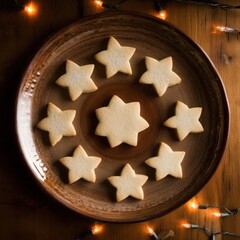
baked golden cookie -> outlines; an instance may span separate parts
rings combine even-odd
[[[73,122],[74,118],[75,118],[76,112],[75,110],[67,110],[63,111],[52,103],[49,103],[47,113],[48,117],[45,118],[40,121],[37,125],[38,128],[45,131],[49,132],[49,139],[52,146],[56,145],[62,138],[64,136],[75,136],[76,132],[72,122]]]
[[[69,94],[72,101],[74,101],[83,93],[87,93],[96,91],[98,89],[91,77],[92,74],[94,69],[94,65],[92,64],[80,66],[73,62],[74,61],[67,60],[66,65],[66,73],[60,77],[56,80],[56,84],[63,87],[68,88]]]
[[[185,155],[185,152],[181,151],[174,151],[166,144],[162,142],[159,148],[158,156],[153,157],[146,160],[145,163],[151,167],[155,168],[156,170],[156,180],[160,180],[168,175],[170,175],[177,178],[182,178],[182,170],[181,163]]]
[[[131,75],[132,73],[131,65],[130,64],[130,60],[134,53],[136,49],[132,47],[122,46],[119,43],[114,37],[110,37],[107,48],[107,50],[102,51],[98,53],[95,55],[95,59],[106,67],[106,74],[107,78],[109,78],[114,75],[118,72],[127,73],[125,74]]]
[[[116,194],[116,198],[118,202],[123,200],[129,196],[131,196],[137,199],[143,200],[144,198],[144,193],[142,187],[146,182],[148,178],[146,175],[136,174],[135,172],[130,165],[131,164],[126,164],[122,170],[121,175],[122,176],[112,176],[108,178],[109,182],[116,188],[117,188]]]
[[[159,61],[153,58],[145,56],[145,62],[147,70],[141,77],[139,81],[140,83],[147,84],[153,84],[154,87],[160,97],[165,93],[168,87],[175,85],[181,82],[181,78],[174,72],[172,70],[172,57],[168,57],[164,59]]]
[[[138,141],[138,133],[144,130],[149,127],[148,123],[145,119],[140,116],[140,102],[135,102],[125,103],[122,99],[115,95],[114,95],[110,101],[108,106],[96,109],[96,115],[99,121],[99,123],[95,131],[95,134],[101,136],[106,136],[110,145],[112,148],[117,146],[124,142],[130,145],[136,146]]]
[[[176,129],[177,135],[180,141],[181,141],[190,133],[199,133],[204,131],[203,127],[199,121],[200,115],[201,117],[202,107],[198,107],[190,108],[185,104],[179,101],[178,100],[175,111],[175,116],[172,117],[166,120],[164,123],[165,126]]]
[[[64,166],[68,168],[69,172],[68,173],[68,179],[70,184],[82,178],[90,182],[95,182],[96,180],[95,170],[101,162],[101,158],[93,156],[88,156],[83,147],[79,145],[75,150],[72,157],[64,157],[59,160]]]

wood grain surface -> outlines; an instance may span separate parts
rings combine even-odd
[[[94,1],[63,1],[37,0],[39,11],[36,16],[28,17],[21,11],[1,7],[6,0],[0,3],[0,39],[1,44],[0,57],[0,105],[1,109],[0,120],[1,141],[0,154],[1,159],[0,176],[0,239],[74,239],[80,234],[96,223],[92,220],[78,215],[55,202],[43,193],[25,165],[17,145],[15,130],[15,102],[17,90],[23,73],[33,56],[47,38],[55,32],[85,16],[103,11],[102,7],[94,5]],[[231,209],[240,208],[239,187],[240,178],[239,145],[239,94],[240,86],[239,79],[240,71],[238,66],[240,54],[239,37],[233,34],[229,35],[224,33],[212,34],[213,25],[216,24],[238,28],[239,24],[240,10],[230,10],[226,11],[203,6],[182,4],[172,1],[168,6],[168,17],[166,21],[171,23],[186,34],[202,47],[212,60],[223,79],[228,96],[231,114],[231,124],[229,138],[223,158],[217,170],[211,179],[193,199],[200,204],[223,205]],[[182,229],[181,223],[188,222],[206,226],[213,231],[226,231],[239,233],[240,214],[223,219],[215,218],[212,214],[212,210],[192,210],[187,204],[164,216],[147,222],[132,224],[112,224],[99,222],[103,227],[103,233],[96,235],[96,239],[112,240],[123,239],[149,239],[146,229],[147,224],[157,232],[172,230],[176,233],[174,239],[208,239],[203,231]],[[121,6],[121,10],[132,10],[153,15],[157,14],[152,1],[129,0]],[[240,1],[234,0],[227,3],[236,4]],[[229,236],[223,239],[231,239]],[[221,239],[221,235],[216,238]]]

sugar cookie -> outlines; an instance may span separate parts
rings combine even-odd
[[[153,84],[153,85],[157,92],[160,97],[165,93],[168,87],[175,85],[181,82],[181,78],[174,72],[172,70],[172,57],[168,57],[164,59],[159,61],[153,58],[145,56],[145,61],[147,69],[147,70],[141,77],[139,81],[140,83],[147,84]]]
[[[70,184],[82,178],[86,180],[91,182],[95,182],[96,180],[95,170],[101,162],[101,158],[93,156],[88,156],[87,154],[81,145],[79,145],[75,150],[72,157],[64,157],[59,160],[69,171],[68,174],[68,179]]]
[[[106,66],[106,74],[107,78],[109,78],[114,75],[118,72],[127,73],[125,74],[131,75],[132,73],[130,62],[129,62],[134,53],[136,49],[132,47],[122,46],[119,43],[114,37],[110,37],[107,48],[107,50],[102,51],[96,54],[95,57],[97,61]]]
[[[72,136],[76,135],[76,132],[74,127],[72,123],[74,119],[76,114],[76,110],[67,110],[63,111],[56,106],[52,103],[49,103],[47,113],[48,117],[45,118],[40,121],[37,125],[38,128],[42,130],[50,132],[49,133],[49,139],[52,146],[56,144],[61,140],[63,136]]]
[[[92,64],[80,66],[73,62],[74,61],[67,60],[66,65],[66,73],[60,77],[56,80],[56,84],[60,86],[68,88],[69,94],[72,101],[74,101],[83,93],[93,92],[97,90],[98,89],[97,87],[91,78],[94,69],[94,65]]]
[[[200,107],[190,108],[182,102],[178,101],[176,107],[175,112],[175,116],[172,117],[168,119],[164,122],[164,125],[170,128],[175,128],[179,139],[181,141],[190,133],[196,133],[203,132],[204,130],[200,122],[199,121],[200,115],[201,117],[202,108]]]
[[[162,142],[159,148],[158,155],[158,156],[153,157],[146,160],[145,163],[150,166],[156,169],[156,180],[160,180],[168,175],[170,175],[177,178],[182,178],[182,170],[181,163],[185,155],[185,152],[181,151],[174,151],[166,144]]]
[[[145,119],[140,116],[140,102],[135,102],[125,103],[122,99],[115,95],[114,95],[110,101],[108,106],[96,109],[96,113],[99,123],[96,129],[95,134],[101,136],[107,136],[108,140],[111,147],[115,147],[119,145],[123,142],[136,147],[138,140],[138,133],[144,130],[149,127],[148,123]]]
[[[117,188],[116,194],[116,198],[118,202],[123,200],[129,196],[142,200],[144,199],[144,193],[142,187],[146,182],[148,178],[146,175],[136,174],[135,172],[130,165],[131,164],[126,164],[122,170],[121,175],[122,176],[112,176],[108,178],[109,182],[116,188]]]

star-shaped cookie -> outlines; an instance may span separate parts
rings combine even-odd
[[[80,66],[70,60],[67,60],[66,65],[66,73],[60,77],[56,80],[56,84],[60,86],[68,88],[69,94],[72,101],[75,101],[81,94],[86,92],[86,93],[95,91],[98,89],[97,87],[91,78],[94,69],[94,65],[92,64]]]
[[[38,128],[42,130],[50,132],[49,133],[49,139],[52,146],[56,144],[61,140],[63,136],[72,136],[76,135],[76,132],[74,127],[72,123],[74,119],[76,114],[76,110],[67,110],[63,111],[56,106],[52,103],[49,103],[47,113],[48,117],[45,118],[40,121],[37,125]]]
[[[145,62],[147,70],[141,77],[139,81],[140,83],[147,84],[153,84],[154,87],[160,97],[165,93],[168,87],[175,85],[181,82],[181,78],[174,72],[172,70],[172,57],[168,57],[164,59],[159,61],[153,58],[145,56]]]
[[[146,175],[136,174],[132,167],[131,168],[130,164],[126,164],[122,170],[121,175],[122,176],[112,176],[108,178],[109,182],[116,188],[117,188],[116,194],[116,198],[118,202],[123,200],[129,196],[142,200],[144,199],[144,193],[142,187],[144,185],[148,178]]]
[[[107,136],[109,143],[112,148],[117,146],[124,142],[130,145],[136,146],[138,141],[138,133],[144,130],[149,127],[148,123],[145,119],[140,116],[140,102],[135,102],[125,103],[122,99],[115,95],[114,95],[110,101],[108,106],[96,109],[96,115],[99,121],[96,129],[95,134],[101,136]]]
[[[175,116],[172,117],[168,119],[164,122],[164,125],[170,128],[175,128],[177,132],[177,136],[181,142],[189,133],[196,133],[203,132],[204,130],[200,122],[199,121],[200,115],[201,117],[202,108],[200,107],[190,108],[182,102],[178,101],[176,107],[175,112]]]
[[[70,184],[82,178],[90,182],[95,182],[96,180],[95,170],[101,162],[101,158],[93,156],[88,156],[87,154],[81,145],[78,145],[74,152],[72,157],[64,157],[59,160],[64,166],[68,168],[69,172],[68,173],[68,179]]]
[[[122,46],[119,43],[114,37],[110,37],[107,48],[107,50],[102,51],[96,54],[95,57],[97,61],[106,66],[106,74],[107,78],[109,78],[114,75],[118,72],[127,73],[125,74],[131,75],[132,73],[130,62],[129,62],[134,53],[136,49],[132,47]]]
[[[146,164],[156,169],[156,179],[157,181],[167,176],[168,175],[170,175],[177,178],[182,178],[182,170],[181,163],[185,155],[185,152],[181,151],[174,151],[166,144],[162,142],[159,149],[158,156],[150,158],[145,161]]]

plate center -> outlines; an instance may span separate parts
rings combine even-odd
[[[143,154],[152,150],[156,144],[157,136],[160,134],[159,129],[163,119],[162,119],[159,107],[158,98],[152,87],[136,83],[126,84],[120,84],[117,83],[113,84],[109,84],[102,86],[95,92],[88,97],[83,104],[80,114],[81,128],[82,134],[101,157],[107,157],[117,159],[128,159],[132,158],[135,159],[139,155]],[[95,112],[96,109],[107,106],[114,95],[116,95],[122,99],[125,103],[136,102],[140,102],[140,116],[144,118],[149,124],[148,128],[138,133],[138,141],[137,146],[133,146],[123,143],[116,147],[111,147],[106,137],[102,137],[95,134],[96,128],[99,122]]]

